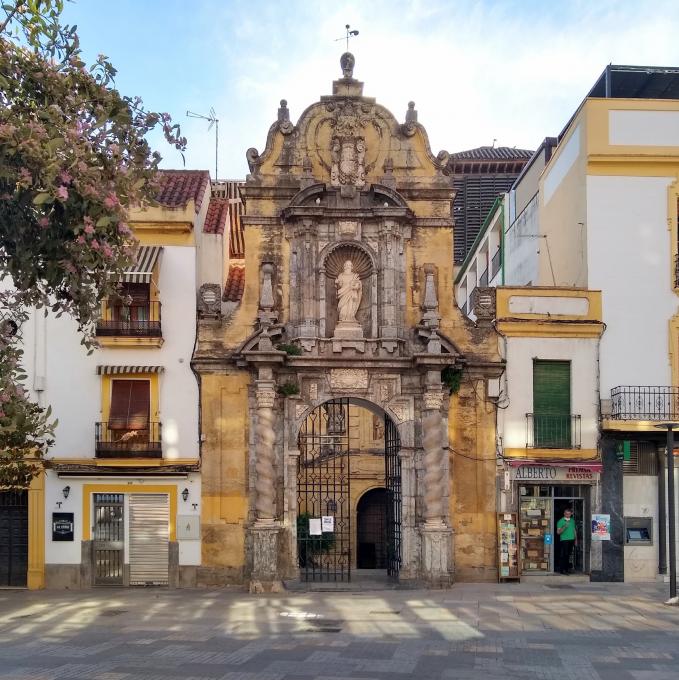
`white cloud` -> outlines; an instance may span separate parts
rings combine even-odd
[[[601,1],[518,3],[422,1],[402,2],[380,0],[371,2],[347,2],[340,7],[326,2],[238,2],[210,8],[212,33],[203,38],[218,45],[216,60],[206,65],[202,77],[221,83],[219,100],[202,104],[204,109],[214,105],[220,118],[220,176],[241,178],[246,174],[245,151],[250,145],[262,150],[281,98],[288,100],[293,122],[309,104],[330,93],[331,81],[340,75],[338,59],[345,46],[334,39],[342,35],[347,21],[361,32],[349,47],[356,56],[355,76],[365,82],[365,95],[375,97],[402,120],[409,100],[416,101],[420,122],[426,127],[434,153],[443,148],[452,151],[490,144],[535,148],[545,136],[558,134],[607,63],[666,65],[679,65],[679,20],[673,0],[658,0],[650,13],[648,3]],[[183,124],[191,143],[187,155],[187,167],[214,168],[214,137],[199,120]]]

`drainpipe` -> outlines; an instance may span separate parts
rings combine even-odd
[[[667,543],[666,528],[667,524],[666,511],[665,485],[664,474],[664,459],[661,447],[656,446],[657,466],[658,515],[658,538],[659,552],[658,573],[661,575],[667,575]]]

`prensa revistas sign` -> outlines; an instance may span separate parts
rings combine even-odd
[[[531,482],[546,483],[567,481],[584,483],[598,479],[598,472],[591,467],[587,466],[564,466],[540,465],[526,464],[513,468],[513,479],[522,482]]]

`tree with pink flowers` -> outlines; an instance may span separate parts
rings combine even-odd
[[[116,283],[133,261],[135,242],[127,223],[129,208],[150,206],[157,191],[157,169],[161,157],[146,142],[146,134],[160,126],[168,142],[182,152],[186,141],[168,115],[145,110],[141,98],[122,96],[115,87],[115,69],[103,54],[91,65],[85,64],[75,28],[60,23],[63,0],[16,0],[4,3],[0,12],[0,487],[24,487],[39,470],[39,460],[53,442],[54,426],[49,411],[31,402],[23,386],[26,376],[22,369],[21,329],[33,309],[71,316],[76,321],[84,347],[92,350],[96,320],[104,298],[116,295]]]

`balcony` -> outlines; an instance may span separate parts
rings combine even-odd
[[[142,303],[133,303],[129,305],[104,303],[101,317],[97,322],[96,335],[100,337],[161,338],[161,304],[158,300]]]
[[[558,415],[526,413],[526,448],[567,449],[581,449],[581,416],[573,414]]]
[[[499,247],[494,254],[491,261],[491,279],[494,278],[500,269],[501,263],[501,250]]]
[[[144,429],[134,429],[123,427],[111,427],[109,422],[100,422],[95,424],[95,457],[100,458],[162,458],[162,441],[161,422],[149,422]]]
[[[648,421],[676,421],[679,417],[679,387],[669,386],[631,386],[627,385],[611,388],[611,419],[623,421],[627,420]]]

